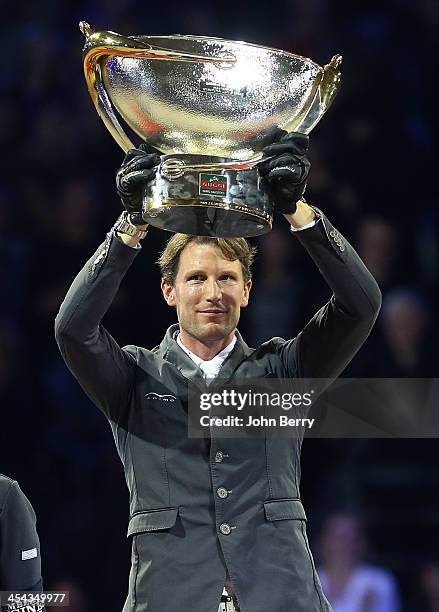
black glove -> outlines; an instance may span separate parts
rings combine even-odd
[[[126,154],[122,164],[116,174],[116,188],[124,207],[129,214],[130,220],[133,225],[143,225],[145,222],[142,216],[142,189],[145,183],[155,177],[155,167],[160,163],[160,156],[159,152],[148,144],[141,144],[138,149],[130,149]]]
[[[268,182],[270,194],[273,201],[275,211],[282,213],[295,213],[297,206],[297,202],[303,195],[306,187],[307,179],[310,168],[310,162],[307,156],[307,152],[309,144],[309,139],[307,135],[295,132],[289,134],[282,130],[279,134],[283,134],[278,141],[263,148],[262,150],[265,156],[276,156],[272,159],[258,164],[259,172]]]

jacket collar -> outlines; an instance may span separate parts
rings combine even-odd
[[[157,353],[160,357],[176,366],[183,376],[191,380],[204,380],[202,371],[183,350],[178,344],[174,338],[175,332],[179,332],[179,324],[173,324],[167,330],[165,336],[158,348]],[[237,340],[233,349],[224,362],[219,372],[218,377],[222,379],[229,379],[241,362],[245,360],[255,349],[250,348],[245,342],[237,329],[235,331]]]

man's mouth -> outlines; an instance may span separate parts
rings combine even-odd
[[[205,309],[207,310],[198,311],[199,313],[208,314],[222,314],[226,313],[226,310],[216,309]]]

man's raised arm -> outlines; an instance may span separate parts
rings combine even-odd
[[[127,154],[116,178],[118,192],[126,209],[101,245],[75,278],[61,306],[55,321],[55,336],[65,362],[88,396],[113,421],[119,420],[129,402],[134,380],[134,357],[122,349],[101,324],[102,319],[109,308],[129,267],[140,250],[139,239],[144,235],[141,216],[134,214],[135,208],[141,206],[141,184],[153,175],[152,168],[157,161],[157,154],[148,155],[142,150],[131,150]],[[132,226],[132,235],[117,232],[129,231]]]
[[[282,213],[289,223],[292,231],[306,249],[333,293],[331,299],[316,313],[297,337],[291,341],[278,341],[278,350],[288,376],[308,378],[335,378],[342,372],[368,336],[378,314],[381,304],[381,292],[375,280],[351,245],[333,226],[320,210],[307,204],[303,197],[310,167],[308,156],[308,138],[305,134],[294,133],[283,135],[278,141],[264,148],[264,153],[270,158],[260,166],[261,172],[268,181],[276,211]]]
[[[319,217],[315,224],[305,229],[296,226],[294,233],[310,255],[334,295],[311,319],[290,346],[294,351],[295,375],[306,378],[331,378],[339,376],[367,338],[374,324],[381,306],[381,293],[377,283],[349,242],[334,227],[320,209],[313,208]]]

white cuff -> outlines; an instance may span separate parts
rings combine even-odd
[[[290,225],[290,229],[291,233],[293,233],[301,231],[312,227],[318,222],[321,217],[321,216],[317,210],[312,206],[309,207],[314,211],[315,217],[312,221],[305,225],[301,227],[297,228]]]
[[[320,217],[315,216],[317,217],[307,224],[301,227],[297,228],[296,228],[291,225],[290,226],[290,230],[292,233],[299,232],[308,228],[312,227],[319,221]]]

